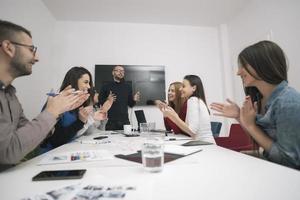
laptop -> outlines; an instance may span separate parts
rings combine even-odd
[[[135,115],[137,120],[138,126],[138,132],[140,129],[140,123],[147,123],[147,121],[143,110],[135,110]],[[167,133],[172,133],[172,131],[169,131],[161,129],[153,129],[155,130],[150,130],[150,132],[154,132]]]
[[[135,115],[138,123],[138,127],[140,127],[140,123],[147,123],[144,112],[143,110],[135,110]]]

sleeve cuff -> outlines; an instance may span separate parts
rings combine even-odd
[[[267,152],[266,150],[265,155],[268,159],[269,159],[275,162],[280,163],[281,158],[280,160],[281,155],[280,157],[280,152],[276,143],[274,142],[273,142],[269,151]]]
[[[41,118],[46,122],[47,122],[48,126],[51,127],[52,127],[56,124],[57,120],[54,115],[53,115],[47,111],[45,109],[43,112],[42,111],[38,117]]]

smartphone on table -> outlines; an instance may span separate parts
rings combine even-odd
[[[78,179],[82,178],[86,171],[86,169],[77,169],[75,170],[59,170],[47,171],[43,171],[38,174],[32,178],[33,181],[37,181],[52,180],[59,180],[74,179]]]
[[[108,138],[108,136],[97,136],[99,137],[95,137],[92,139],[96,140],[100,140]]]

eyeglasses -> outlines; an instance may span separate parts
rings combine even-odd
[[[37,51],[37,47],[33,45],[28,45],[16,42],[12,41],[9,42],[15,45],[21,46],[28,47],[33,54],[34,55],[35,55]]]
[[[35,55],[37,51],[37,47],[33,45],[28,45],[24,44],[11,41],[10,40],[11,43],[17,45],[21,46],[28,47],[33,54],[34,55]]]

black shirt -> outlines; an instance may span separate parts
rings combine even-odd
[[[133,99],[132,90],[131,86],[123,81],[119,82],[114,81],[103,86],[100,92],[99,98],[99,102],[102,106],[105,101],[106,101],[110,91],[114,94],[116,95],[116,100],[117,101],[113,102],[112,106],[108,112],[108,119],[112,121],[128,121],[128,106],[133,107],[136,103]]]
[[[78,115],[78,111],[68,111],[75,114],[77,118],[78,119],[71,124],[67,126],[63,126],[62,121],[62,119],[61,119],[57,122],[55,126],[54,133],[45,140],[40,146],[42,148],[49,147],[48,144],[52,145],[51,146],[50,150],[53,148],[55,148],[65,144],[71,141],[77,133],[77,132],[83,128],[84,124],[79,118]]]

